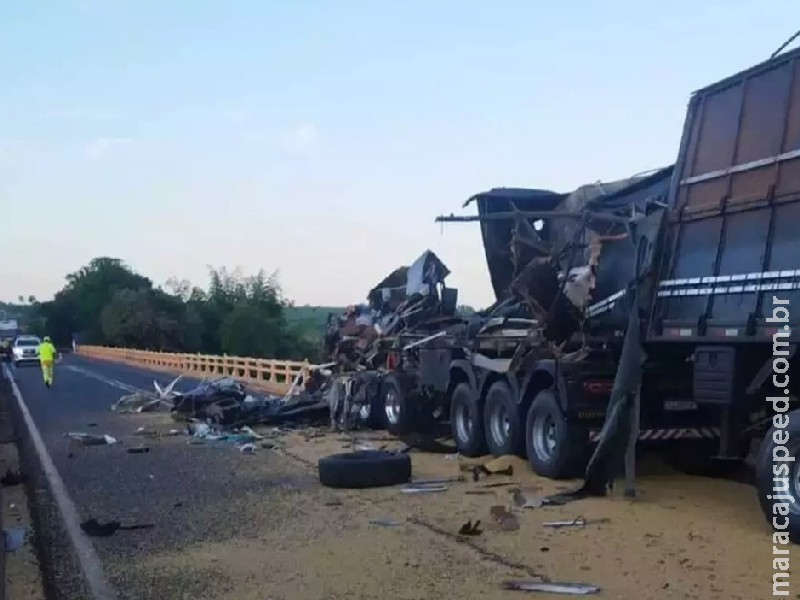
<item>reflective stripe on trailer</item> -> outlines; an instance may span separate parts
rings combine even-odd
[[[719,428],[681,428],[677,429],[646,429],[639,432],[638,440],[645,441],[683,439],[712,439],[720,437],[720,432]],[[592,431],[589,435],[590,441],[595,442],[599,437],[601,431]]]

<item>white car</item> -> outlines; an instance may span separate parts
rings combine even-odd
[[[18,336],[14,341],[12,348],[12,359],[15,367],[25,363],[39,363],[38,347],[41,342],[40,338],[36,336],[24,335],[26,336]]]

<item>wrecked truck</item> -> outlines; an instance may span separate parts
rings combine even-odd
[[[419,366],[414,349],[422,342],[426,344],[443,336],[448,329],[464,322],[457,312],[458,289],[446,287],[445,281],[450,271],[434,252],[426,250],[411,265],[397,268],[368,292],[366,304],[349,306],[339,318],[330,315],[325,335],[324,346],[332,376],[327,391],[333,424],[348,428],[358,425],[387,429],[400,435],[419,427],[420,419],[409,420],[409,411],[398,403],[398,391],[414,388]],[[428,403],[409,398],[414,407],[413,412],[416,416]],[[405,405],[407,393],[399,401]]]
[[[478,197],[478,217],[443,217],[440,221],[480,220],[493,285],[501,305],[506,297],[528,297],[536,324],[530,328],[534,358],[524,359],[515,351],[511,365],[479,365],[475,354],[452,364],[447,386],[456,406],[456,391],[484,417],[470,416],[468,435],[456,436],[462,449],[479,450],[481,426],[492,439],[492,406],[502,403],[514,409],[501,422],[516,442],[526,437],[528,458],[542,475],[566,475],[565,466],[578,466],[593,419],[603,426],[585,472],[584,493],[602,494],[619,471],[628,439],[663,440],[684,455],[683,464],[695,471],[740,465],[750,450],[755,450],[756,484],[762,509],[776,532],[800,539],[800,468],[796,460],[800,446],[800,411],[797,404],[797,314],[792,307],[800,302],[800,247],[795,230],[800,208],[800,50],[792,51],[702,89],[692,95],[675,166],[604,190],[605,183],[585,188],[593,197],[518,190],[495,191]],[[593,348],[610,350],[611,362],[590,379]],[[546,346],[554,356],[545,364],[536,355]],[[563,356],[570,343],[580,345],[581,354]],[[542,456],[570,457],[569,461],[552,460],[543,468]],[[576,328],[569,305],[581,313]],[[614,215],[625,219],[605,230]],[[584,274],[584,284],[567,288]]]

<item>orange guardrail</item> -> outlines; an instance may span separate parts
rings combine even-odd
[[[173,372],[200,378],[212,378],[229,376],[274,394],[286,394],[298,375],[307,376],[313,366],[307,360],[303,362],[229,356],[158,352],[126,348],[79,345],[75,349],[79,355],[106,360],[144,366],[151,369]]]

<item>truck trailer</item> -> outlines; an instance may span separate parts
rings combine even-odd
[[[479,331],[446,345],[414,348],[416,365],[405,390],[448,408],[452,432],[461,453],[516,453],[526,455],[534,470],[548,477],[571,477],[585,469],[586,481],[620,428],[637,430],[640,442],[668,444],[686,467],[698,471],[741,464],[750,449],[757,448],[756,481],[762,508],[775,529],[800,537],[800,468],[795,460],[800,446],[796,353],[800,307],[800,242],[795,234],[800,212],[800,50],[793,50],[693,93],[690,102],[675,166],[610,184],[592,184],[567,195],[543,190],[497,189],[474,197],[479,215],[440,217],[438,221],[479,221],[497,304],[483,313]],[[635,391],[635,426],[625,424]]]

